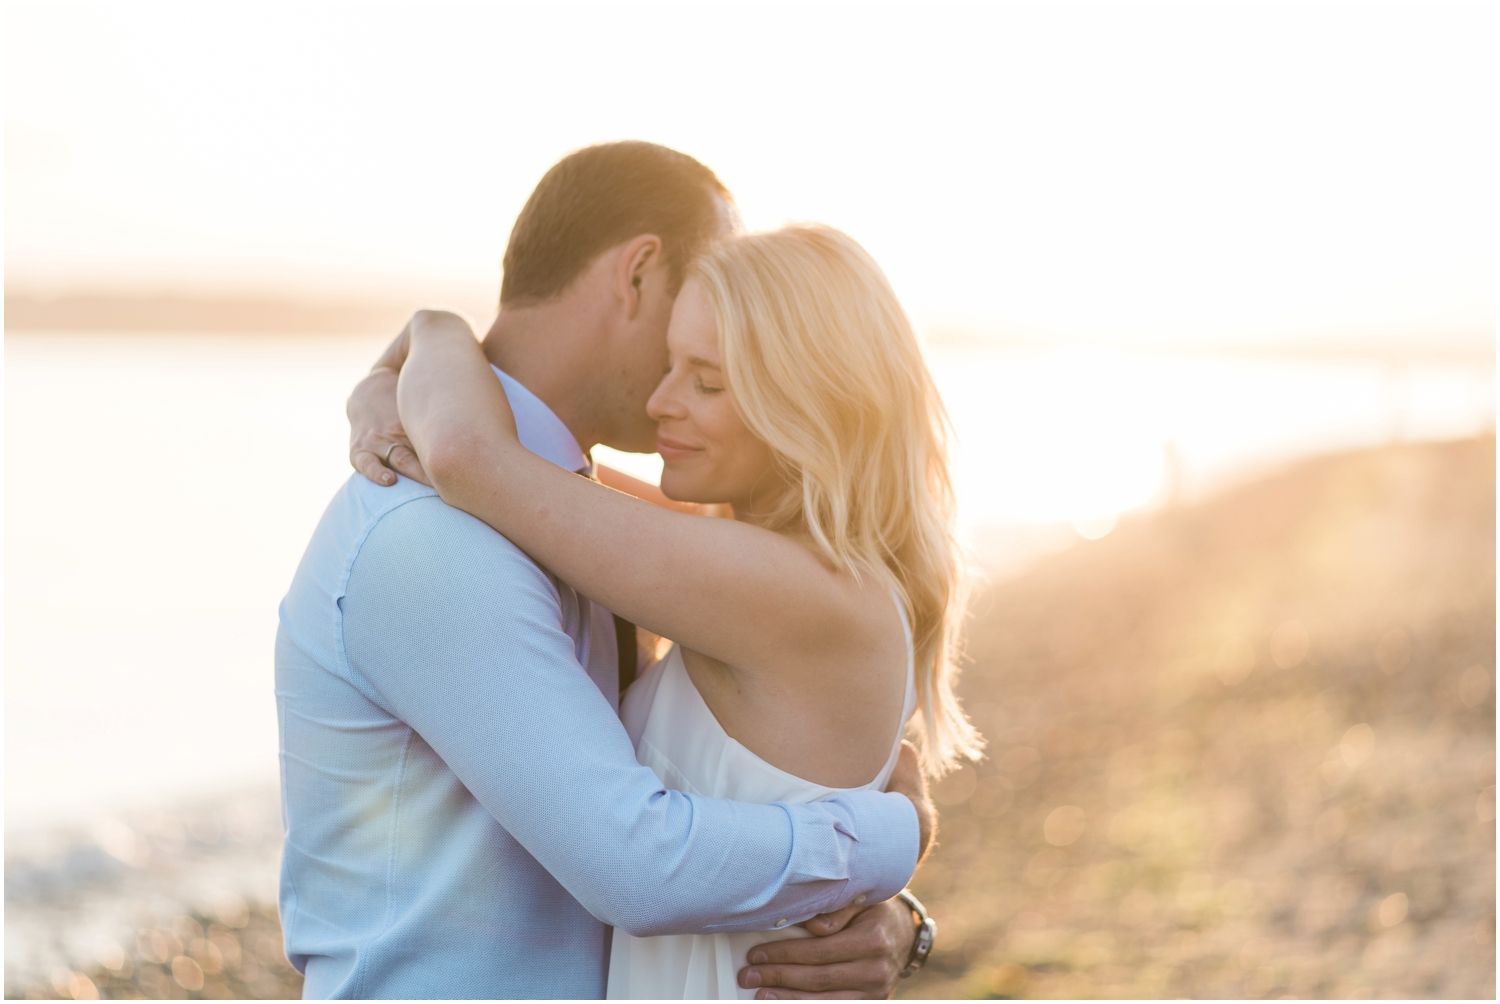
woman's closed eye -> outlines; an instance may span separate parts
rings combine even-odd
[[[716,394],[723,391],[724,387],[711,386],[704,383],[701,377],[695,377],[695,389],[702,393],[709,394]]]

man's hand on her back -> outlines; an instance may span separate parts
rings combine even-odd
[[[888,999],[909,959],[915,934],[914,916],[904,902],[895,898],[870,906],[853,906],[811,919],[803,926],[819,937],[776,941],[752,948],[747,956],[751,965],[739,972],[739,986],[759,989],[755,999]]]
[[[911,955],[916,932],[915,917],[903,901],[894,898],[871,906],[855,905],[810,919],[804,925],[816,938],[775,941],[752,948],[748,954],[749,966],[739,972],[740,987],[758,989],[756,999],[884,999],[890,996]],[[913,744],[905,741],[886,790],[906,796],[917,810],[920,834],[919,862],[928,852],[937,828],[937,817]]]
[[[937,829],[937,812],[931,800],[926,781],[920,769],[915,747],[909,742],[903,741],[900,756],[887,785],[887,791],[904,795],[911,801],[917,812],[919,825],[920,843],[918,858],[919,865],[930,848]]]

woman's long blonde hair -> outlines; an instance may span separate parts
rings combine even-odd
[[[861,246],[840,231],[820,225],[794,225],[772,232],[735,236],[711,249],[689,269],[714,306],[726,383],[743,421],[770,447],[791,488],[771,518],[770,528],[806,535],[832,567],[875,574],[895,587],[910,617],[921,713],[910,727],[926,774],[940,777],[962,756],[978,757],[983,741],[965,716],[954,694],[957,650],[964,611],[964,578],[954,532],[954,501],[947,460],[948,420],[911,325],[883,271]]]

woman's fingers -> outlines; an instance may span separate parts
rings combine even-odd
[[[374,483],[387,487],[395,484],[397,473],[431,487],[431,483],[418,457],[408,444],[370,435],[365,441],[351,446],[351,463],[357,471]]]
[[[419,482],[429,487],[433,487],[416,453],[406,444],[398,442],[389,454],[388,466],[399,472],[403,476]]]
[[[407,439],[400,422],[396,401],[397,373],[393,370],[377,367],[356,386],[345,407],[350,423],[350,459],[352,466],[370,481],[383,486],[395,485],[395,472],[413,476],[398,459],[403,453],[407,454],[406,463],[414,465],[414,472],[420,473],[421,467],[407,445]]]
[[[395,484],[396,476],[394,472],[386,467],[379,456],[371,450],[358,448],[352,448],[351,453],[351,464],[358,472],[369,480],[379,485],[390,486]]]

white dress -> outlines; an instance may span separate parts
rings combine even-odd
[[[674,644],[664,658],[650,669],[627,691],[621,716],[636,748],[638,762],[653,769],[667,788],[705,796],[754,803],[807,803],[850,790],[822,786],[788,773],[763,760],[725,732],[687,674],[680,647]],[[606,996],[612,999],[751,999],[756,991],[739,988],[736,978],[750,948],[768,941],[812,936],[802,927],[790,926],[775,930],[742,934],[678,935],[638,938],[614,929]],[[916,707],[911,634],[903,616],[907,642],[907,683],[901,722],[903,726]],[[864,789],[884,789],[899,756],[903,728],[897,729],[886,765]]]

